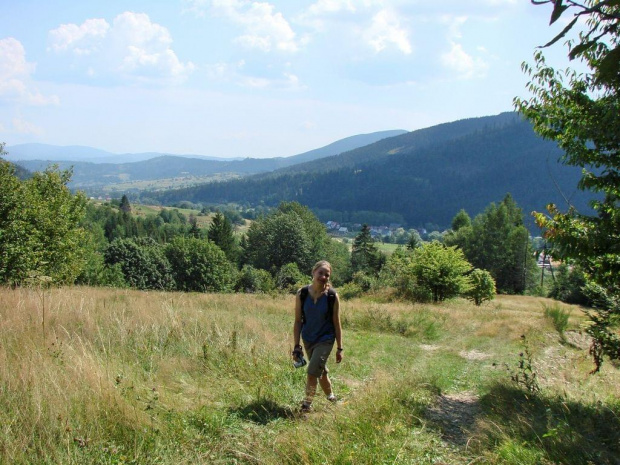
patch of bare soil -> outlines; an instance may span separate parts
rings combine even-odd
[[[468,360],[483,360],[487,359],[491,357],[491,355],[477,350],[473,350],[469,351],[462,351],[458,354],[462,357]]]
[[[420,344],[419,346],[422,350],[427,351],[434,351],[440,348],[439,346],[435,345],[424,344]]]
[[[573,331],[565,331],[564,335],[566,342],[576,348],[584,350],[588,350],[590,347],[592,341],[592,337],[584,332],[580,331]]]
[[[451,395],[440,395],[437,400],[437,403],[427,411],[427,418],[437,425],[441,429],[443,438],[446,441],[456,445],[462,446],[466,445],[469,437],[469,432],[473,427],[477,417],[481,412],[478,396],[468,393],[460,393]]]

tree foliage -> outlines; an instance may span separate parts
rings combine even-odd
[[[214,243],[223,251],[230,262],[235,263],[239,260],[239,248],[235,239],[233,227],[229,219],[218,210],[214,216],[210,225],[207,236]]]
[[[189,292],[224,292],[232,290],[234,282],[234,269],[223,251],[215,244],[209,240],[190,237],[176,237],[166,245],[165,252],[170,264],[177,290]]]
[[[268,270],[274,275],[283,266],[289,263],[295,263],[301,272],[309,275],[311,267],[316,261],[326,258],[329,240],[325,228],[312,213],[308,208],[295,202],[281,204],[278,208],[269,214],[258,219],[250,225],[245,243],[244,256],[244,262],[250,264],[257,268]]]
[[[244,265],[240,272],[238,273],[235,284],[234,289],[237,292],[250,293],[268,293],[274,290],[275,286],[273,278],[269,272],[265,270],[255,268],[250,265]]]
[[[467,275],[468,283],[468,287],[464,294],[465,297],[475,303],[475,305],[479,306],[484,302],[495,299],[496,289],[495,281],[489,272],[485,270],[475,269]]]
[[[448,247],[434,240],[412,251],[411,272],[418,286],[426,290],[434,303],[458,296],[468,288],[468,281],[465,275],[472,268],[470,263],[466,260],[462,251],[455,246]]]
[[[552,5],[551,24],[566,14],[573,13],[573,18],[560,34],[544,46],[551,46],[571,32],[581,17],[586,19],[584,29],[577,38],[568,41],[568,57],[583,62],[588,71],[556,70],[548,65],[541,50],[534,55],[534,65],[524,64],[523,69],[530,78],[528,89],[532,95],[529,99],[515,98],[515,105],[533,124],[536,131],[545,138],[555,141],[564,152],[562,160],[565,164],[581,167],[583,174],[579,183],[581,189],[597,193],[600,197],[592,203],[595,214],[587,214],[570,205],[565,210],[554,204],[548,205],[548,214],[539,212],[535,215],[537,223],[544,229],[544,235],[553,245],[552,255],[577,264],[584,273],[586,282],[584,288],[596,307],[589,315],[592,323],[587,330],[594,340],[591,351],[598,371],[605,356],[620,360],[620,337],[618,331],[620,314],[620,184],[620,3],[616,0],[588,0],[581,2],[556,0],[532,2]]]
[[[528,287],[529,282],[536,268],[528,232],[523,223],[523,215],[521,210],[514,201],[509,193],[499,204],[491,203],[484,212],[476,216],[470,226],[463,222],[457,230],[452,232],[446,236],[445,241],[447,245],[457,245],[462,249],[468,261],[477,268],[489,271],[496,282],[497,287],[500,292],[513,294],[523,293]],[[459,212],[453,222],[460,223],[457,218],[463,216]]]
[[[371,235],[369,226],[364,224],[359,234],[355,237],[352,248],[351,259],[352,269],[353,273],[362,272],[372,275],[378,274],[384,262],[383,256],[378,249]]]
[[[120,265],[126,283],[130,286],[138,289],[173,290],[175,286],[171,266],[164,253],[164,247],[150,238],[138,238],[134,239],[117,239],[110,243],[104,253],[105,263],[109,266]]]
[[[0,159],[0,282],[18,284],[33,276],[44,276],[56,283],[72,283],[79,274],[84,264],[84,245],[86,233],[80,222],[84,215],[86,199],[82,193],[72,194],[67,187],[71,175],[70,171],[60,171],[54,168],[49,168],[43,172],[36,173],[29,179],[22,181],[15,177],[12,165]],[[4,154],[4,144],[0,144],[0,155]]]

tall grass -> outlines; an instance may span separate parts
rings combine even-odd
[[[351,300],[343,303],[345,359],[340,365],[329,362],[335,390],[341,401],[334,406],[318,395],[312,415],[302,419],[297,410],[303,395],[306,373],[291,366],[292,297],[284,296],[219,295],[146,292],[72,287],[45,291],[0,288],[0,463],[22,464],[93,463],[113,464],[308,463],[527,463],[578,463],[572,456],[592,460],[596,453],[605,458],[619,452],[612,429],[617,424],[620,377],[616,368],[606,365],[602,374],[589,376],[584,353],[544,337],[553,328],[541,310],[541,298],[499,297],[496,307],[478,308],[461,300],[433,306]],[[532,358],[542,390],[527,403],[503,366],[517,363],[521,336],[526,332],[537,345]],[[461,423],[455,411],[445,410],[440,399],[456,399],[465,393],[481,400],[473,420]],[[517,401],[537,419],[535,424],[524,418],[510,405]],[[600,413],[606,420],[605,428],[596,427],[594,420]]]
[[[568,327],[571,312],[570,308],[565,308],[554,302],[552,305],[543,304],[544,312],[545,316],[550,319],[554,327],[560,336],[561,340],[565,342],[565,332]]]

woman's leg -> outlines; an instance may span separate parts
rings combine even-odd
[[[322,389],[325,394],[329,397],[332,393],[332,386],[327,372],[323,372],[323,373],[319,379],[319,382]]]
[[[307,379],[305,397],[304,401],[302,403],[302,409],[310,409],[313,399],[315,395],[318,382],[318,378],[316,376],[308,374]]]

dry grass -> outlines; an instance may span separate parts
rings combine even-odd
[[[620,374],[609,363],[599,376],[587,376],[591,368],[586,349],[570,342],[562,344],[542,311],[545,299],[503,296],[481,308],[460,300],[435,306],[403,303],[377,303],[362,299],[342,302],[345,331],[345,362],[331,368],[335,387],[343,402],[335,408],[318,398],[316,415],[300,423],[293,413],[303,393],[304,373],[290,368],[293,297],[167,293],[73,287],[47,290],[0,288],[0,463],[415,463],[416,453],[447,464],[472,460],[471,453],[449,444],[427,412],[442,392],[446,399],[487,395],[497,382],[510,382],[506,367],[515,367],[523,333],[531,345],[540,385],[550,393],[563,393],[571,402],[592,404],[620,397]],[[574,342],[583,316],[574,307],[568,329]],[[490,448],[476,452],[479,457],[494,457]],[[469,433],[460,431],[459,442]]]

